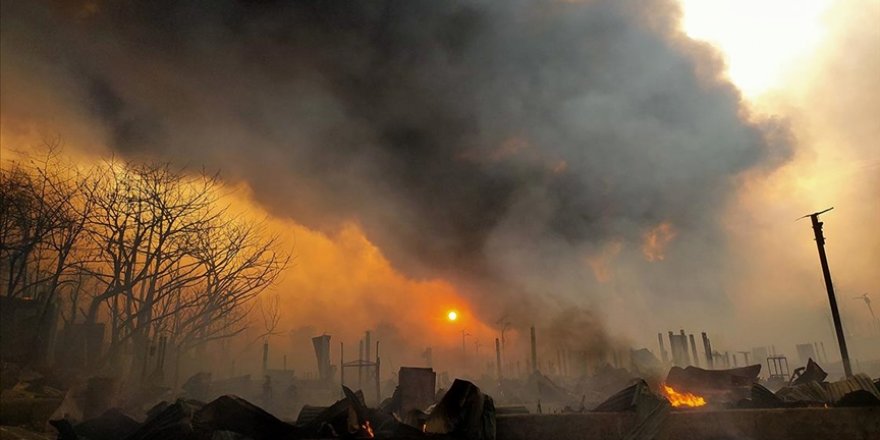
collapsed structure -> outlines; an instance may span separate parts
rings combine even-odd
[[[64,391],[53,388],[53,379],[4,363],[2,408],[0,419],[5,438],[54,438],[61,440],[234,439],[321,439],[342,438],[491,440],[573,438],[664,439],[685,438],[801,438],[807,432],[811,438],[844,438],[867,439],[880,437],[880,382],[862,374],[831,382],[823,368],[811,358],[774,392],[769,381],[760,379],[761,364],[717,370],[692,366],[671,366],[665,376],[637,376],[636,365],[649,363],[643,357],[654,358],[648,351],[633,351],[631,369],[608,366],[573,381],[563,375],[550,376],[533,367],[525,379],[496,377],[483,388],[468,380],[455,379],[445,388],[432,367],[400,367],[392,394],[368,405],[370,392],[335,383],[329,361],[329,334],[313,338],[319,374],[315,383],[340,396],[327,405],[302,405],[295,418],[275,416],[295,402],[287,394],[271,392],[271,383],[283,384],[282,376],[269,370],[261,390],[254,391],[249,379],[213,380],[211,373],[197,373],[182,386],[183,395],[167,400],[171,390],[142,389],[132,395],[113,378],[93,377],[81,386]],[[687,355],[696,360],[692,339],[680,334],[672,336],[673,360]],[[379,364],[378,353],[367,358],[362,345],[358,360],[346,362],[341,356],[341,366],[361,369]],[[531,361],[536,367],[536,334],[532,331]],[[361,370],[361,383],[369,390],[373,377]],[[29,437],[11,426],[30,426]],[[52,429],[41,437],[32,437],[48,424]],[[246,394],[250,398],[234,395],[230,391]],[[344,382],[344,367],[338,377]]]

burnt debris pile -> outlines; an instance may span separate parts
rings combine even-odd
[[[760,364],[721,370],[671,367],[665,376],[634,377],[629,370],[613,367],[599,368],[591,377],[574,380],[549,376],[537,371],[519,380],[486,381],[485,389],[468,380],[439,381],[433,368],[402,367],[390,397],[372,400],[372,392],[335,385],[333,396],[320,405],[303,405],[298,412],[284,401],[271,404],[235,381],[212,381],[209,375],[196,374],[184,383],[182,394],[147,389],[133,392],[113,378],[93,377],[65,390],[53,380],[29,370],[5,368],[0,426],[9,427],[32,426],[42,437],[9,437],[69,440],[195,440],[220,439],[251,440],[274,439],[432,439],[487,440],[515,438],[545,437],[558,428],[553,420],[587,424],[570,426],[575,430],[590,429],[588,419],[604,425],[595,428],[600,439],[609,434],[603,429],[622,429],[627,438],[663,438],[698,421],[727,416],[733,429],[746,430],[755,414],[781,414],[764,409],[782,409],[787,414],[821,407],[823,420],[834,417],[829,413],[849,414],[848,424],[858,426],[858,418],[880,409],[879,384],[861,373],[845,379],[827,381],[828,375],[820,365],[811,359],[781,386],[760,378]],[[496,401],[484,389],[497,396],[501,403],[496,409]],[[739,418],[728,414],[747,414]],[[836,425],[825,427],[833,432]]]
[[[607,397],[591,410],[585,402],[588,394],[582,394],[579,403],[573,401],[582,384],[569,390],[541,376],[530,379],[544,385],[538,388],[546,409],[554,403],[567,402],[561,409],[544,412],[560,413],[617,412],[637,412],[641,420],[646,414],[664,409],[690,410],[699,408],[713,410],[819,407],[823,408],[838,407],[880,406],[880,380],[873,380],[865,374],[858,374],[836,381],[826,381],[828,375],[818,363],[809,358],[806,366],[796,369],[790,379],[781,385],[760,378],[761,364],[756,364],[730,369],[710,370],[692,366],[684,368],[672,366],[664,379],[627,378],[622,376],[606,381],[605,385],[625,383],[613,391],[605,392]],[[616,376],[615,370],[609,370],[605,375]]]
[[[184,440],[227,439],[250,440],[291,439],[412,439],[495,440],[495,412],[493,400],[472,383],[464,380],[456,380],[439,401],[422,408],[410,408],[408,415],[401,415],[400,410],[406,408],[406,393],[400,390],[376,408],[367,407],[362,392],[343,387],[344,397],[328,407],[304,406],[295,422],[283,421],[250,402],[234,395],[224,395],[208,403],[191,400],[180,399],[172,403],[162,401],[148,411],[143,423],[117,409],[113,408],[94,418],[77,423],[67,419],[50,420],[50,424],[57,430],[59,440]]]

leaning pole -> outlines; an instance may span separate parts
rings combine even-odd
[[[840,315],[838,308],[826,255],[825,248],[825,240],[823,234],[823,222],[819,221],[819,215],[829,211],[834,207],[808,215],[811,220],[817,246],[820,261],[830,305],[834,325],[837,339],[841,354],[842,363],[846,377],[852,377],[852,371]]]

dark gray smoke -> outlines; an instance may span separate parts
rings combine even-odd
[[[583,259],[600,251],[611,239],[627,243],[619,259],[630,262],[618,277],[634,275],[621,287],[658,295],[706,296],[723,302],[724,271],[719,216],[740,175],[749,170],[771,168],[790,154],[784,129],[748,121],[737,91],[721,78],[723,66],[715,53],[678,32],[678,7],[670,0],[600,0],[577,3],[525,1],[452,2],[403,0],[356,2],[312,1],[296,2],[108,2],[82,7],[3,2],[3,64],[17,58],[39,66],[50,87],[64,87],[72,106],[91,115],[106,134],[106,142],[125,155],[149,155],[221,169],[226,179],[247,181],[265,207],[317,229],[332,230],[345,221],[357,221],[394,264],[412,276],[442,276],[477,294],[486,312],[539,320],[543,304],[558,310],[600,288]],[[678,233],[662,266],[641,260],[640,243],[645,231],[667,220]]]

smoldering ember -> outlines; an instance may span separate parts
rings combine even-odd
[[[515,440],[572,439],[880,439],[880,231],[880,3],[875,0],[535,0],[211,1],[3,0],[0,11],[0,440],[403,439]]]

